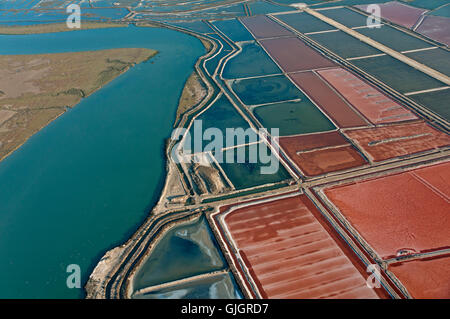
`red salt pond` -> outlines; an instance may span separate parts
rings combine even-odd
[[[381,18],[403,26],[407,28],[412,28],[416,23],[422,15],[424,13],[428,10],[413,7],[396,1],[394,2],[389,2],[380,4],[376,4],[381,8]],[[367,12],[372,13],[367,10],[368,5],[356,5],[355,7]]]
[[[324,193],[376,253],[384,259],[395,257],[403,251],[416,252],[423,252],[450,247],[450,199],[447,194],[450,181],[450,162],[444,163],[387,176],[345,184],[325,189]]]
[[[399,124],[380,127],[351,130],[345,131],[344,134],[348,137],[361,149],[362,149],[373,162],[377,162],[398,157],[435,149],[441,147],[450,145],[450,136],[433,128],[425,122],[422,121],[404,124]]]
[[[450,299],[450,256],[437,258],[413,260],[411,261],[389,265],[389,269],[402,283],[412,297],[422,299]]]
[[[332,69],[320,70],[316,72],[336,89],[339,93],[361,113],[373,123],[376,124],[409,120],[413,120],[418,118],[413,113],[391,99],[381,92],[350,72],[341,68],[334,68]]]
[[[414,171],[414,175],[421,180],[429,185],[433,185],[435,191],[441,192],[443,197],[450,198],[450,169],[440,171],[436,171],[436,169],[433,165],[429,167],[422,168]]]
[[[281,147],[294,162],[305,176],[315,176],[360,166],[366,163],[364,159],[339,132],[328,132],[326,133],[321,133],[287,137],[280,138],[279,142]]]
[[[254,37],[258,39],[263,38],[268,38],[284,36],[295,36],[292,32],[288,30],[266,16],[262,15],[257,15],[259,16],[244,17],[240,19],[243,24],[250,30]]]
[[[313,49],[307,46],[304,42],[297,38],[279,38],[277,39],[269,39],[261,41],[262,45],[277,62],[285,72],[301,71],[306,70],[310,70],[327,67],[332,67],[336,65]]]
[[[351,108],[328,84],[313,72],[303,72],[299,73],[293,73],[288,75],[321,109],[332,118],[335,123],[340,127],[345,128],[362,126],[366,126],[367,122],[353,110]]]
[[[264,298],[378,298],[374,290],[367,287],[365,280],[360,271],[317,219],[315,214],[320,214],[310,200],[304,194],[293,197],[287,198],[237,209],[225,216],[225,222],[233,241]],[[352,261],[355,256],[351,255]]]

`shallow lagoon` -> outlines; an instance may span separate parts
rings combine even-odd
[[[304,96],[300,90],[286,77],[283,75],[273,76],[238,80],[234,80],[230,83],[232,88],[244,104],[249,105],[257,105],[267,103],[277,102],[300,99]]]
[[[134,290],[138,290],[147,287],[159,284],[223,269],[227,267],[227,264],[219,249],[216,241],[208,225],[205,217],[203,216],[194,221],[177,225],[162,236],[151,253],[138,270],[133,280],[133,286]]]
[[[67,112],[32,137],[19,149],[0,163],[0,252],[2,256],[0,263],[0,298],[78,298],[84,296],[83,289],[67,289],[66,284],[66,267],[70,264],[80,264],[83,285],[97,262],[105,251],[126,240],[147,215],[149,210],[159,197],[164,177],[165,159],[163,153],[164,139],[170,136],[179,96],[172,92],[180,92],[196,61],[205,52],[200,40],[182,33],[166,29],[129,27],[123,28],[88,30],[61,33],[8,36],[0,35],[0,54],[17,54],[50,53],[129,47],[144,47],[158,50],[159,54],[149,62],[137,65]]]

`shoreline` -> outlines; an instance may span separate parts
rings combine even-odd
[[[153,205],[143,223],[135,230],[130,238],[123,243],[105,252],[95,265],[84,287],[86,299],[106,299],[111,297],[107,295],[109,289],[114,290],[113,293],[117,299],[121,293],[121,286],[117,292],[116,287],[108,288],[111,283],[113,284],[117,281],[127,280],[126,286],[130,285],[129,278],[120,277],[121,269],[129,266],[135,266],[133,262],[128,262],[127,259],[132,258],[137,254],[140,262],[144,259],[138,251],[142,249],[143,241],[149,242],[152,231],[157,232],[156,236],[160,236],[166,232],[159,232],[160,228],[170,228],[178,223],[170,218],[172,214],[176,215],[173,219],[190,219],[202,212],[201,209],[183,205],[177,207],[169,208],[164,207],[164,200],[166,200],[174,170],[178,170],[175,164],[170,161],[169,153],[173,146],[174,141],[170,140],[165,147],[165,172],[164,185],[160,192],[159,198],[155,205]],[[200,62],[210,57],[217,47],[216,43],[208,38],[184,29],[162,24],[152,24],[147,26],[143,24],[136,25],[140,27],[161,27],[185,33],[189,35],[193,36],[201,41],[206,51],[206,53],[198,58],[193,69],[192,73],[196,73],[200,79],[206,87],[207,94],[202,98],[200,102],[195,104],[180,115],[178,121],[176,115],[180,105],[178,105],[174,116],[174,125],[177,124],[177,127],[183,127],[190,115],[203,107],[209,100],[214,93],[215,89],[200,70]],[[169,217],[169,221],[157,228],[159,219],[161,219]],[[132,272],[136,271],[137,267],[133,267]],[[151,252],[147,250],[143,254]],[[125,271],[130,271],[129,267]],[[186,79],[185,87],[188,81]],[[181,98],[182,92],[179,93]],[[118,279],[114,280],[116,276]]]

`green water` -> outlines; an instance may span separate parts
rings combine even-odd
[[[134,290],[138,290],[147,287],[159,284],[223,269],[227,266],[226,262],[221,252],[217,248],[217,243],[211,232],[204,215],[195,221],[181,224],[168,231],[159,241],[152,252],[137,272],[133,282]]]
[[[442,73],[450,77],[450,52],[440,48],[437,49],[409,53],[405,54],[405,55],[413,59]]]
[[[346,8],[340,8],[336,9],[324,10],[320,13],[350,28],[354,27],[363,26],[367,25],[367,16],[355,12],[350,9]],[[363,1],[355,0],[359,4],[363,4]],[[345,6],[345,1],[341,4]],[[376,1],[374,1],[369,3],[373,3]]]
[[[286,23],[295,29],[303,33],[314,32],[330,30],[334,29],[334,27],[311,15],[305,12],[300,12],[298,13],[281,15],[277,15],[277,18]]]
[[[437,91],[419,94],[410,96],[411,99],[423,105],[429,109],[433,111],[448,121],[450,121],[450,109],[449,105],[450,95],[450,88],[445,90]]]
[[[156,49],[160,53],[151,61],[137,65],[83,101],[29,139],[22,147],[0,163],[0,298],[78,298],[83,296],[83,289],[68,289],[66,285],[66,267],[70,264],[80,264],[83,286],[93,268],[105,251],[126,240],[145,217],[159,196],[164,176],[163,140],[170,136],[179,96],[196,60],[205,52],[201,42],[185,34],[166,29],[129,27],[32,35],[0,36],[0,54],[26,54],[92,50],[125,47],[140,47]]]
[[[210,128],[218,128],[222,133],[223,137],[222,142],[225,148],[226,140],[227,128],[241,128],[245,130],[249,128],[249,125],[230,102],[226,96],[221,94],[208,109],[196,118],[197,121],[201,121],[201,130],[197,130],[200,126],[196,127],[193,124],[190,129],[191,139],[191,145],[186,144],[185,147],[188,149],[194,150],[194,141],[200,137],[201,138],[206,130]],[[209,144],[209,141],[205,141],[202,146],[204,147]]]
[[[382,53],[382,52],[352,36],[342,31],[336,31],[338,32],[323,33],[307,35],[311,38],[343,58],[347,58],[365,56],[378,54]]]
[[[225,132],[226,128],[241,127],[246,128],[250,126],[242,117],[224,94],[221,94],[219,98],[204,112],[195,119],[203,121],[203,128],[218,128]]]
[[[231,86],[233,90],[245,105],[257,105],[265,103],[278,102],[299,99],[304,96],[298,88],[284,75],[279,75],[277,76],[272,76],[268,77],[256,78],[237,80],[233,80]]]
[[[242,146],[235,149],[228,149],[222,152],[224,154],[215,154],[216,157],[224,159],[219,163],[225,173],[238,191],[247,188],[259,186],[271,183],[276,183],[290,179],[291,177],[287,171],[278,160],[275,156],[265,144],[260,143],[256,149],[256,145],[250,146]],[[263,174],[261,170],[262,167],[268,167],[274,162],[278,162],[278,166],[276,171],[272,173]],[[238,154],[240,148],[244,148],[245,162],[240,164],[238,161]],[[262,163],[260,153],[261,152],[269,157],[270,155],[270,160],[265,163]],[[257,154],[256,163],[251,162],[250,157],[250,152],[256,152],[252,154]],[[232,154],[234,160],[230,163],[226,162],[228,154]]]
[[[205,62],[205,67],[209,74],[209,75],[213,75],[221,59],[230,53],[231,52],[227,51],[222,50],[221,52],[214,57],[210,59]]]
[[[267,105],[258,107],[254,109],[254,113],[263,126],[268,129],[275,128],[279,128],[281,136],[310,133],[331,130],[335,129],[335,127],[329,119],[305,96],[303,96],[301,101],[297,102],[287,102]]]
[[[401,0],[404,2],[409,5],[421,8],[429,9],[430,10],[437,8],[443,5],[448,3],[448,0],[432,0],[434,1],[426,0],[415,0],[409,1]]]

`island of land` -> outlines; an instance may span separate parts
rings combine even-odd
[[[0,160],[5,157],[21,145],[32,135],[62,114],[68,109],[79,103],[81,99],[90,95],[133,66],[148,60],[158,53],[154,50],[139,48],[125,48],[94,51],[30,55],[0,55],[0,128]]]
[[[68,28],[66,23],[57,23],[39,24],[35,24],[19,26],[12,26],[4,25],[0,26],[0,34],[18,35],[21,34],[35,34],[48,33],[63,32],[94,29],[104,28],[125,27],[128,25],[124,23],[93,22],[83,22],[80,26],[80,28]]]

